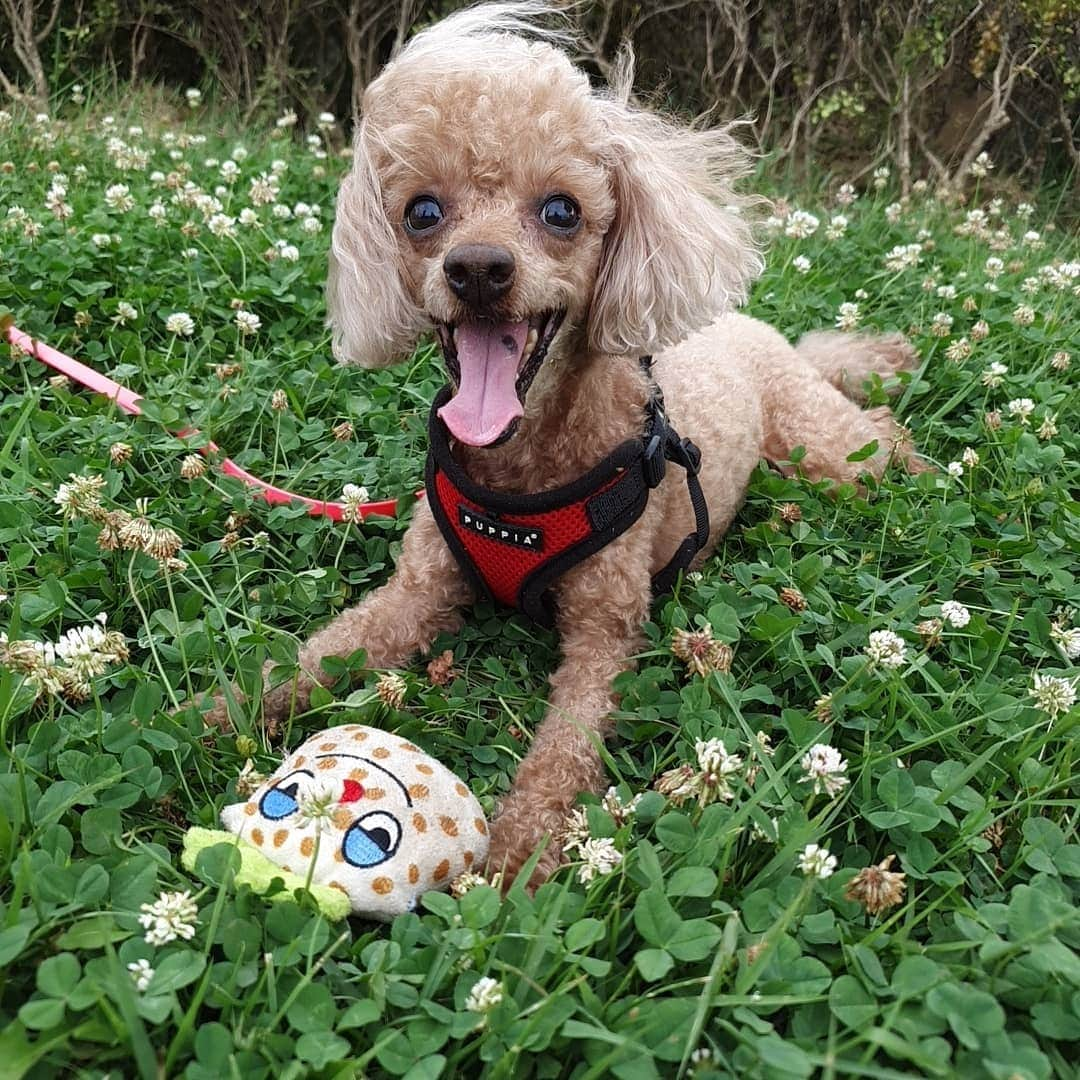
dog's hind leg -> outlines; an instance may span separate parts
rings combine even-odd
[[[864,472],[880,477],[891,459],[899,460],[913,473],[924,469],[905,430],[897,423],[887,405],[864,410],[855,401],[865,397],[861,385],[873,371],[885,375],[914,366],[915,354],[902,338],[829,333],[818,333],[806,336],[794,351],[793,362],[771,370],[763,395],[766,404],[764,455],[775,461],[788,461],[793,450],[800,445],[806,451],[799,468],[813,480],[830,478],[840,482],[856,480]],[[878,448],[865,460],[849,461],[850,455],[875,442]]]
[[[795,347],[798,356],[812,367],[829,383],[854,401],[863,402],[867,399],[864,384],[874,373],[884,379],[900,371],[913,370],[918,366],[919,358],[911,344],[900,334],[859,334],[831,331],[815,331],[804,335]]]

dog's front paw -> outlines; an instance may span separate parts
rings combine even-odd
[[[511,798],[493,823],[487,865],[489,878],[501,873],[501,886],[505,892],[514,883],[522,868],[539,848],[543,850],[526,886],[531,892],[546,881],[561,863],[561,835],[565,826],[565,816],[561,810],[545,810],[521,807]]]

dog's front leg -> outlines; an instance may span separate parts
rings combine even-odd
[[[369,667],[398,667],[416,653],[426,649],[439,632],[454,629],[461,623],[460,608],[472,599],[473,592],[443,540],[426,501],[418,504],[411,524],[406,533],[395,572],[388,582],[355,606],[343,612],[309,639],[299,651],[297,676],[268,691],[262,699],[263,720],[271,724],[292,712],[307,709],[313,687],[333,680],[322,670],[321,661],[326,656],[345,657],[364,647]],[[207,721],[224,726],[227,722],[226,702],[218,694]],[[264,669],[264,680],[270,673],[274,664],[268,663]]]
[[[650,602],[650,580],[645,558],[633,559],[635,545],[617,542],[565,576],[559,590],[558,620],[563,660],[551,679],[550,706],[492,827],[489,871],[502,871],[507,886],[541,843],[547,844],[530,885],[540,885],[560,863],[560,835],[578,794],[586,790],[598,793],[603,789],[604,773],[598,747],[610,729],[610,713],[616,702],[610,685],[617,674],[631,666],[642,641],[641,625],[647,616]]]

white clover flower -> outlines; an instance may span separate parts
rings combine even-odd
[[[734,797],[729,785],[732,778],[741,772],[743,760],[740,755],[728,752],[722,740],[715,738],[695,741],[695,750],[700,770],[697,780],[699,805],[704,806],[716,800],[729,801]]]
[[[148,216],[160,227],[166,223],[167,215],[167,208],[159,201],[155,201],[149,208],[147,212]]]
[[[897,272],[907,268],[916,266],[921,260],[923,245],[919,243],[895,246],[885,255],[885,266],[889,271]]]
[[[820,224],[819,219],[814,215],[808,212],[800,210],[795,210],[789,215],[785,224],[785,235],[792,238],[801,239],[812,236]]]
[[[583,884],[588,884],[598,876],[608,875],[622,860],[622,854],[615,848],[614,841],[610,838],[589,838],[578,845],[578,853],[583,863],[578,871],[578,881]]]
[[[91,243],[99,249],[105,248],[110,246],[112,242],[112,238],[109,234],[95,233],[91,235]]]
[[[832,216],[826,228],[825,235],[828,240],[838,240],[844,236],[849,224],[848,218],[840,213]]]
[[[993,163],[987,152],[982,151],[969,166],[968,170],[971,176],[978,178],[984,178],[994,167]]]
[[[1030,695],[1035,699],[1036,707],[1047,713],[1053,721],[1061,714],[1069,711],[1077,700],[1076,681],[1062,678],[1035,673]]]
[[[322,231],[322,223],[316,216],[307,216],[302,220],[301,225],[303,231],[309,234],[316,234]]]
[[[835,322],[836,328],[845,331],[849,331],[853,330],[858,326],[861,317],[858,304],[851,302],[844,302],[839,307]]]
[[[178,939],[191,940],[194,936],[198,920],[198,908],[189,891],[179,892],[162,892],[153,904],[143,904],[138,920],[145,930],[144,940],[149,944],[157,946],[167,944]]]
[[[258,227],[260,223],[257,213],[249,207],[245,207],[240,211],[239,218],[239,223],[245,227]]]
[[[878,665],[889,668],[898,668],[906,662],[906,642],[891,630],[880,630],[870,633],[865,652],[872,664]]]
[[[1029,230],[1024,233],[1021,239],[1022,244],[1035,250],[1038,250],[1045,246],[1045,242],[1042,239],[1040,233],[1034,230]]]
[[[982,385],[992,388],[999,387],[1008,371],[1007,366],[999,361],[993,361],[986,368],[981,378]]]
[[[1022,425],[1026,425],[1035,407],[1034,401],[1029,398],[1017,398],[1008,402],[1007,406],[1007,410],[1010,416],[1019,420]]]
[[[835,872],[837,865],[837,858],[831,855],[827,849],[815,844],[808,844],[800,854],[798,861],[798,867],[806,876],[824,880],[829,877]]]
[[[1037,432],[1038,438],[1045,441],[1053,438],[1058,434],[1058,430],[1056,422],[1056,414],[1047,414],[1043,419]]]
[[[945,337],[949,335],[955,319],[950,314],[943,312],[935,314],[932,320],[930,332],[934,337]]]
[[[105,202],[110,208],[119,212],[129,212],[134,206],[134,200],[130,195],[128,186],[124,184],[113,184],[105,189]]]
[[[261,328],[261,319],[253,312],[245,310],[238,310],[235,315],[234,321],[239,331],[242,336],[249,336],[254,334]]]
[[[996,256],[992,256],[986,259],[984,268],[986,275],[992,280],[997,278],[1003,273],[1005,265],[1003,260]]]
[[[327,130],[333,127],[335,123],[335,118],[332,113],[325,111],[319,114],[317,120],[317,124],[320,130]]]
[[[138,311],[133,305],[125,301],[120,301],[117,305],[113,321],[117,325],[123,325],[138,318]]]
[[[191,316],[185,312],[176,312],[171,314],[166,318],[165,325],[166,331],[175,335],[182,336],[192,336],[195,330],[195,323]]]
[[[854,186],[850,183],[843,183],[838,190],[836,198],[837,203],[842,206],[847,206],[854,202],[857,196]]]
[[[950,461],[946,468],[948,475],[954,478],[961,478],[964,474],[964,465],[959,461]]]
[[[191,247],[181,250],[181,256],[186,260],[195,260],[200,254],[199,249]]]
[[[221,164],[219,171],[220,175],[226,182],[231,184],[237,180],[240,174],[240,168],[236,161],[231,159],[228,159]]]
[[[900,203],[892,203],[885,207],[884,214],[888,222],[894,224],[900,220],[903,209]]]
[[[1035,320],[1035,310],[1029,305],[1019,305],[1014,311],[1012,317],[1017,326],[1031,326]]]
[[[137,991],[141,993],[147,990],[154,976],[155,972],[146,958],[126,965]]]
[[[950,343],[945,351],[946,358],[952,362],[959,363],[971,356],[972,346],[966,337],[962,337]]]
[[[814,744],[799,762],[804,772],[804,780],[813,782],[814,794],[824,793],[833,797],[850,782],[845,775],[848,766],[838,750],[826,744]]]
[[[953,600],[948,600],[941,603],[940,609],[942,618],[955,628],[963,628],[969,624],[971,617],[970,612],[963,604]]]
[[[228,238],[235,237],[236,233],[236,218],[220,213],[215,213],[208,219],[207,226],[212,234],[219,238]]]
[[[1062,372],[1068,370],[1071,365],[1071,358],[1069,352],[1062,350],[1058,350],[1052,355],[1050,361],[1050,365],[1055,371]]]
[[[105,477],[98,475],[87,475],[69,474],[69,480],[60,484],[52,501],[61,509],[65,518],[70,519],[81,517],[93,518],[101,511],[100,496],[106,485]]]
[[[346,522],[359,523],[363,518],[361,507],[369,501],[369,493],[365,487],[353,484],[345,484],[342,493],[342,500],[343,508],[342,517]]]
[[[936,287],[936,296],[941,299],[952,300],[956,298],[957,294],[957,290],[955,286],[950,284],[943,284]]]
[[[1035,207],[1031,204],[1027,202],[1022,202],[1017,205],[1016,212],[1018,216],[1025,220],[1031,217],[1035,211]]]
[[[1051,639],[1068,660],[1073,660],[1080,658],[1080,627],[1065,628],[1057,623],[1052,623],[1050,633]]]
[[[278,257],[284,261],[289,262],[298,262],[300,255],[299,249],[295,245],[289,244],[279,241],[276,249]]]
[[[253,205],[257,206],[273,204],[281,187],[275,177],[262,174],[252,179],[249,186],[249,198]],[[285,216],[292,216],[287,207],[283,207],[287,212]],[[275,206],[275,216],[281,217]]]
[[[276,120],[275,126],[280,129],[285,129],[290,128],[296,125],[298,121],[298,117],[295,111],[290,109]]]
[[[272,215],[279,220],[289,220],[293,215],[291,208],[287,205],[282,203],[276,203],[272,208]]]
[[[185,90],[185,97],[190,108],[196,108],[201,101],[202,97],[202,92],[197,88],[189,88]]]
[[[971,447],[966,447],[962,454],[961,459],[964,465],[969,468],[974,468],[980,463],[980,457],[977,451]]]
[[[333,823],[333,817],[338,805],[341,793],[337,786],[329,783],[313,782],[308,785],[307,789],[297,794],[296,821],[304,827],[313,826],[318,833],[325,826]]]
[[[68,629],[54,645],[55,654],[85,682],[106,672],[110,657],[101,651],[107,647],[106,633],[101,624],[90,624]]]
[[[807,274],[811,268],[812,264],[810,259],[803,255],[798,255],[792,261],[792,266],[795,271],[801,274]]]
[[[481,1014],[486,1014],[496,1007],[503,1001],[504,993],[501,983],[496,979],[486,976],[480,978],[472,987],[464,1003],[465,1010]]]
[[[642,798],[642,793],[635,794],[628,803],[623,802],[614,786],[609,786],[602,800],[602,805],[604,809],[619,825],[623,824],[633,816]]]

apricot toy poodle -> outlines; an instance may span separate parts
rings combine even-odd
[[[728,129],[686,127],[630,103],[630,65],[624,61],[608,89],[597,89],[564,52],[573,36],[537,25],[553,5],[527,0],[466,9],[415,35],[366,89],[350,172],[341,185],[332,242],[327,300],[336,356],[342,361],[377,368],[408,357],[423,333],[436,330],[451,383],[434,405],[427,499],[418,501],[391,580],[311,637],[300,651],[300,676],[266,693],[263,714],[272,720],[305,707],[315,681],[330,682],[319,661],[365,648],[371,667],[398,667],[453,628],[479,594],[514,601],[558,627],[563,658],[550,680],[549,708],[493,824],[489,867],[511,879],[535,850],[546,843],[533,882],[543,880],[559,863],[558,835],[579,792],[603,789],[600,743],[609,732],[613,681],[641,648],[656,575],[706,559],[740,507],[750,473],[762,457],[784,463],[797,445],[806,448],[799,467],[810,477],[853,480],[862,471],[880,475],[893,455],[917,469],[917,458],[887,408],[863,410],[858,403],[865,378],[913,367],[914,354],[902,338],[813,333],[793,347],[773,328],[734,311],[763,265],[747,213],[753,202],[732,190],[747,158]],[[855,465],[847,456],[876,440],[878,453]],[[224,719],[225,702],[218,696],[213,718]]]

